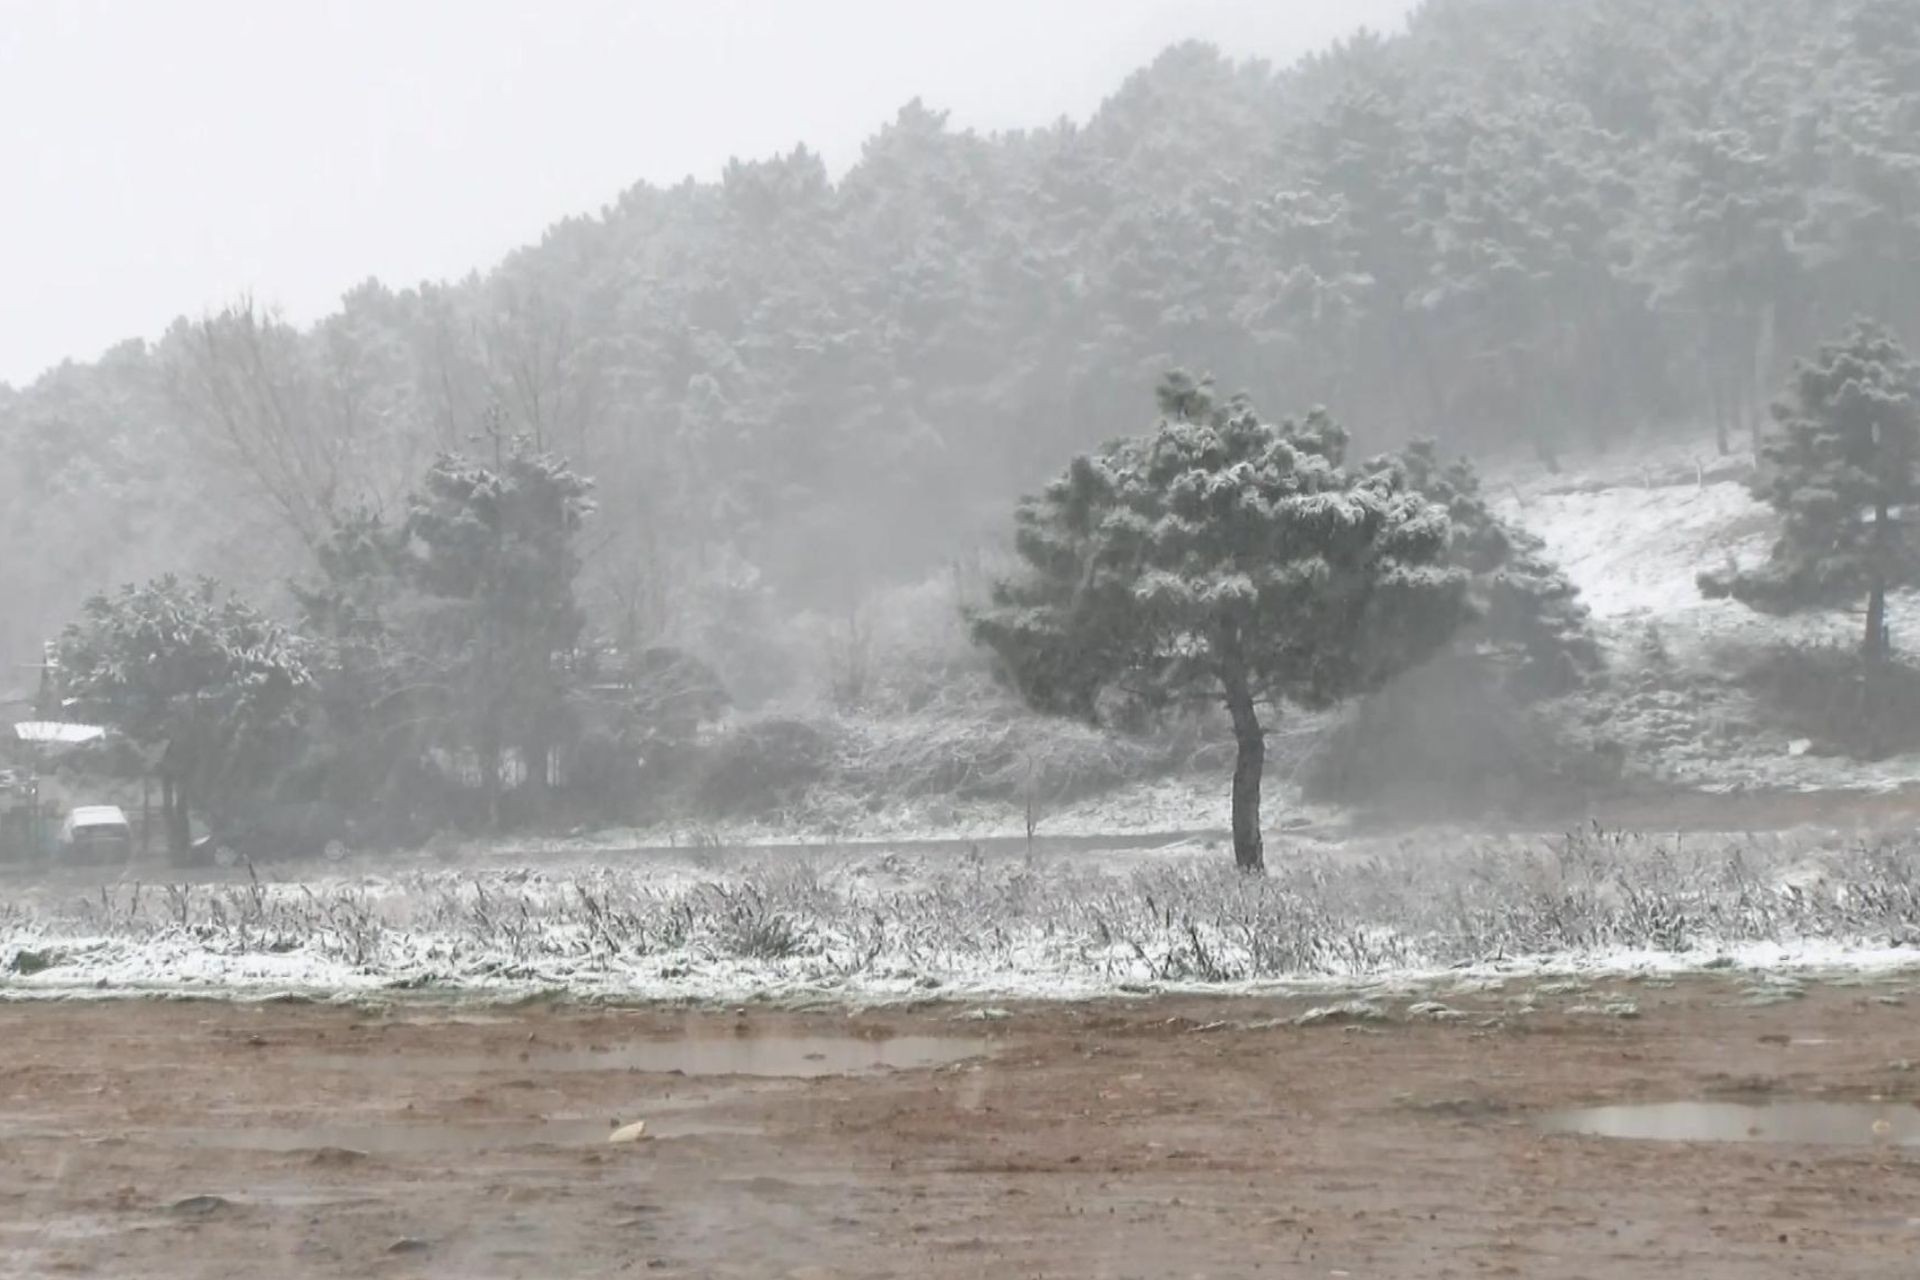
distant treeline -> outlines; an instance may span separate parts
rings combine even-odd
[[[1146,426],[1140,406],[1165,369],[1190,366],[1282,413],[1324,402],[1368,449],[1433,434],[1449,449],[1534,451],[1547,460],[1640,434],[1719,423],[1726,448],[1743,448],[1793,358],[1861,312],[1920,339],[1920,6],[1907,0],[1430,0],[1403,37],[1357,39],[1283,70],[1180,45],[1128,79],[1089,121],[988,138],[951,129],[940,112],[910,103],[836,184],[812,152],[731,165],[718,183],[634,188],[597,216],[568,219],[482,277],[397,292],[370,280],[311,331],[294,332],[246,304],[0,393],[0,655],[28,659],[91,590],[165,570],[211,570],[249,590],[305,572],[334,522],[360,508],[392,511],[435,453],[523,436],[596,477],[598,511],[581,581],[589,625],[639,647],[691,627],[754,629],[797,603],[838,607],[880,581],[922,572],[1003,530],[1009,505],[1079,451]],[[617,146],[620,121],[580,121]]]

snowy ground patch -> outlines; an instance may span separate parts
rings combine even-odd
[[[1775,645],[1857,647],[1863,617],[1844,608],[1773,617],[1729,600],[1707,600],[1696,585],[1700,573],[1730,564],[1753,568],[1767,558],[1780,529],[1777,515],[1750,494],[1745,467],[1716,455],[1710,440],[1697,440],[1613,468],[1595,467],[1577,481],[1531,469],[1504,477],[1492,488],[1502,512],[1536,534],[1580,591],[1608,657],[1609,686],[1568,704],[1586,727],[1624,747],[1630,774],[1670,785],[1716,791],[1892,791],[1920,782],[1920,756],[1893,754],[1869,761],[1819,749],[1785,726],[1741,684],[1742,674]],[[1888,602],[1896,648],[1913,649],[1920,640],[1920,593],[1898,592]]]
[[[1510,485],[1498,508],[1545,541],[1547,552],[1576,585],[1602,631],[1621,639],[1652,622],[1672,639],[1692,650],[1722,640],[1781,641],[1849,640],[1858,630],[1857,620],[1841,609],[1782,618],[1761,614],[1734,601],[1708,601],[1698,589],[1698,575],[1731,562],[1748,569],[1766,560],[1779,533],[1778,515],[1753,497],[1744,479],[1724,478],[1701,482],[1589,484],[1563,487]],[[1890,621],[1897,635],[1920,636],[1920,593],[1902,592],[1889,601]]]
[[[1082,997],[1155,989],[1253,990],[1280,985],[1370,985],[1460,972],[1893,965],[1920,960],[1920,845],[1818,847],[1790,841],[1702,840],[1688,843],[1591,833],[1549,843],[1467,839],[1356,851],[1333,846],[1290,849],[1265,878],[1237,875],[1223,853],[1185,848],[1142,854],[1040,858],[851,852],[543,869],[443,870],[301,882],[134,886],[22,893],[0,913],[0,996],[144,992],[247,994],[283,989],[352,995],[396,987],[511,995],[548,991],[627,998],[716,999],[817,996],[857,999],[939,996]]]
[[[1764,557],[1774,536],[1772,514],[1752,497],[1743,483],[1723,482],[1650,488],[1638,486],[1542,493],[1509,503],[1508,513],[1546,542],[1549,553],[1581,590],[1583,600],[1599,619],[1683,615],[1705,606],[1695,580],[1700,571],[1718,567],[1729,555],[1746,564]]]

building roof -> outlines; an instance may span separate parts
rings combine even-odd
[[[13,731],[17,739],[24,742],[78,745],[96,741],[104,737],[106,731],[99,726],[63,722],[41,721],[28,721],[13,724]]]

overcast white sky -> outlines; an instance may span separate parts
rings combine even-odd
[[[372,275],[397,287],[483,268],[565,215],[595,211],[635,181],[714,177],[730,156],[759,157],[807,142],[838,171],[857,158],[860,142],[914,96],[951,111],[954,125],[989,130],[1083,117],[1161,47],[1185,36],[1209,39],[1231,53],[1285,61],[1359,27],[1398,28],[1411,0],[449,0],[0,0],[0,380],[22,384],[62,358],[90,359],[124,337],[157,335],[170,320],[250,291],[304,322],[327,312],[344,290]]]

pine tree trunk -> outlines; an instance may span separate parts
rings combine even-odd
[[[1715,440],[1721,458],[1734,454],[1734,432],[1740,428],[1741,405],[1745,405],[1747,376],[1740,366],[1746,364],[1740,314],[1718,318],[1713,339],[1713,379],[1715,383]]]
[[[1876,582],[1871,588],[1868,608],[1863,651],[1868,658],[1875,659],[1884,658],[1887,652],[1886,635],[1886,591],[1883,584]]]
[[[1876,504],[1873,532],[1873,550],[1875,561],[1872,572],[1863,651],[1867,658],[1877,660],[1887,656],[1886,597],[1886,554],[1890,509],[1890,504],[1883,499]]]
[[[1757,461],[1763,442],[1763,411],[1767,388],[1774,375],[1775,354],[1778,344],[1779,319],[1776,304],[1770,301],[1764,306],[1756,329],[1753,374],[1749,384],[1750,402],[1747,417],[1752,450]]]
[[[502,764],[502,749],[498,732],[490,725],[483,730],[477,750],[481,789],[486,823],[489,830],[499,830],[501,825],[501,791],[500,776]]]
[[[534,732],[521,747],[525,763],[525,790],[527,802],[527,818],[537,822],[544,821],[547,815],[551,793],[551,777],[552,749],[547,734]]]
[[[192,845],[190,813],[184,786],[172,779],[162,776],[162,809],[170,861],[175,865],[188,865],[192,858]]]
[[[1260,825],[1261,790],[1264,767],[1264,735],[1244,672],[1235,665],[1222,674],[1226,700],[1234,729],[1237,749],[1231,801],[1232,831],[1236,864],[1241,871],[1255,873],[1264,872],[1264,853]]]
[[[1713,394],[1713,442],[1722,459],[1735,449],[1726,426],[1734,414],[1732,395],[1728,395],[1728,381],[1721,370],[1715,370]]]

